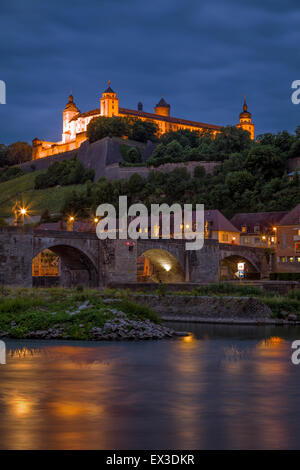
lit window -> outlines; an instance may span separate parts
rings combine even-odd
[[[242,226],[242,231],[243,233],[247,232],[247,227],[246,226]]]
[[[228,241],[228,234],[223,233],[222,236],[222,240],[225,241],[223,242]]]
[[[294,257],[289,257],[289,262],[293,262],[294,261]]]

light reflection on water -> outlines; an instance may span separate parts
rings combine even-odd
[[[0,367],[0,449],[145,449],[284,448],[300,448],[300,404],[299,400],[300,380],[300,367],[291,364],[291,341],[300,338],[300,329],[293,328],[180,324],[176,328],[192,331],[193,335],[172,340],[135,342],[100,343],[32,341],[7,341],[7,364]]]

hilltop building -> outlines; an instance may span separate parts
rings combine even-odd
[[[154,108],[154,113],[148,113],[143,110],[143,104],[139,102],[136,110],[119,107],[119,99],[116,93],[111,87],[109,82],[109,86],[103,93],[98,108],[87,112],[81,113],[74,101],[73,95],[69,95],[69,100],[63,111],[63,129],[61,142],[50,142],[41,140],[36,137],[33,141],[33,160],[77,149],[87,138],[86,133],[89,122],[95,117],[103,116],[110,117],[116,116],[127,117],[155,122],[158,127],[158,136],[168,132],[183,129],[188,129],[192,131],[210,131],[214,136],[219,132],[222,126],[172,117],[170,114],[170,106],[163,97],[160,100]],[[251,114],[248,110],[245,98],[242,112],[237,127],[245,130],[249,132],[252,140],[254,138],[254,127]]]

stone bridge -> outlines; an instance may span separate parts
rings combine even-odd
[[[231,263],[234,267],[238,261],[245,261],[249,271],[258,273],[267,276],[269,267],[263,249],[232,245],[220,244],[215,240],[207,239],[202,250],[194,251],[185,251],[185,240],[166,240],[162,239],[154,240],[137,240],[133,246],[128,247],[125,240],[99,240],[95,233],[38,230],[10,227],[0,227],[0,284],[32,287],[32,259],[39,253],[46,249],[50,249],[61,258],[61,284],[70,287],[81,284],[93,287],[102,287],[112,283],[120,283],[137,282],[137,260],[144,255],[154,263],[161,267],[161,281],[166,282],[216,282],[220,277],[220,270]]]

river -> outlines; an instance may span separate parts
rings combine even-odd
[[[291,363],[291,342],[300,338],[300,328],[291,327],[182,324],[168,324],[180,330],[192,331],[192,335],[176,339],[155,341],[123,342],[6,341],[7,355],[6,365],[0,365],[0,449],[242,449],[300,449],[300,367]]]

